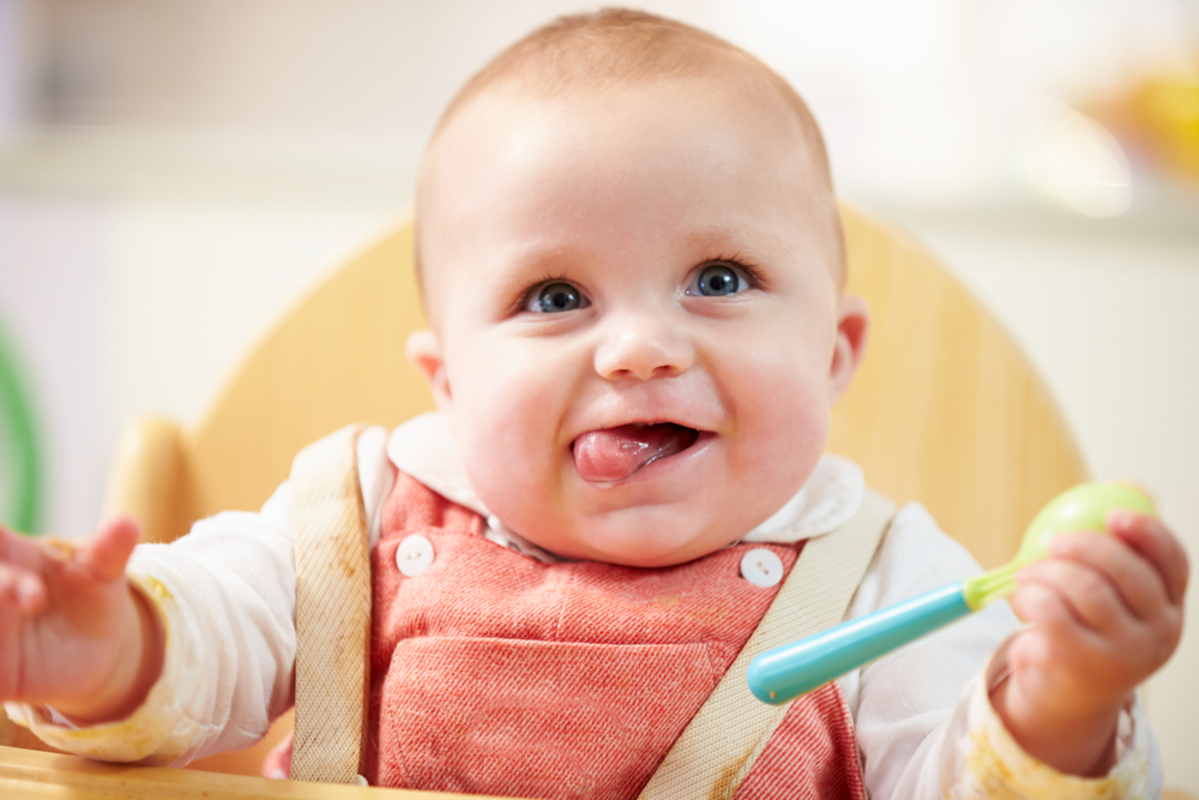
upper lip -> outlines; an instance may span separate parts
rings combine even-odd
[[[652,392],[645,386],[635,387],[622,391],[607,390],[583,398],[577,414],[568,420],[566,430],[572,442],[585,433],[635,425],[674,424],[704,433],[718,432],[727,424],[722,407],[707,390],[671,385]]]
[[[643,417],[637,417],[617,418],[609,420],[605,419],[594,425],[583,427],[572,437],[571,442],[575,441],[580,436],[593,431],[608,430],[628,426],[646,426],[662,424],[672,424],[695,430],[701,433],[709,432],[710,429],[683,419],[668,417]]]

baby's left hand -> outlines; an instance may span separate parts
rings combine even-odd
[[[1009,731],[1026,752],[1062,772],[1085,776],[1103,775],[1114,765],[1116,728],[1119,712],[1133,689],[1167,662],[1180,640],[1183,616],[1183,599],[1189,571],[1186,553],[1174,535],[1159,519],[1117,510],[1106,517],[1110,536],[1099,533],[1075,533],[1057,536],[1050,545],[1051,557],[1021,570],[1011,606],[1031,626],[1014,637],[1006,653],[1011,675],[991,692],[992,704]]]

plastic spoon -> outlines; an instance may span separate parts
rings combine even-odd
[[[1006,565],[856,619],[850,620],[794,643],[775,648],[756,657],[748,667],[747,682],[756,698],[770,704],[781,704],[817,688],[862,665],[1008,595],[1016,589],[1016,573],[1023,567],[1048,556],[1048,541],[1058,533],[1077,531],[1106,531],[1105,518],[1110,511],[1122,509],[1150,515],[1156,514],[1151,500],[1141,489],[1125,483],[1106,482],[1081,484],[1057,496],[1042,509],[1028,526],[1016,557]]]

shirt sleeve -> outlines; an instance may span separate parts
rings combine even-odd
[[[170,545],[139,545],[125,570],[133,585],[149,600],[164,628],[166,641],[163,671],[144,702],[130,717],[117,722],[79,728],[50,708],[6,702],[8,716],[57,749],[102,760],[178,766],[214,753],[251,746],[265,734],[271,721],[292,706],[294,695],[295,623],[295,581],[289,513],[290,489],[285,481],[258,513],[225,512],[196,523],[188,534]],[[371,428],[359,438],[358,459],[366,513],[376,539],[380,506],[395,478],[385,454],[386,430]]]
[[[1162,776],[1140,700],[1133,701],[1122,715],[1117,746],[1118,762],[1104,778],[1085,779],[1059,773],[1023,752],[1007,732],[989,702],[987,675],[1004,674],[1003,644],[1021,628],[1006,602],[1000,602],[869,664],[840,680],[853,716],[867,785],[874,800],[905,799],[1043,798],[1056,800],[1159,797]],[[981,571],[965,549],[940,531],[931,517],[920,505],[912,504],[900,509],[851,605],[850,616],[855,618]]]

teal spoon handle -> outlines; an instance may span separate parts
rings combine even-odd
[[[763,702],[778,705],[819,687],[864,664],[970,613],[972,609],[964,597],[962,583],[955,583],[862,617],[850,620],[796,642],[775,648],[757,656],[748,667],[747,680],[752,693]]]

